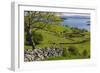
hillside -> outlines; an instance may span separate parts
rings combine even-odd
[[[88,31],[82,32],[82,31],[78,29],[74,29],[74,32],[73,29],[71,27],[67,26],[67,27],[59,25],[55,25],[51,24],[50,26],[50,24],[45,26],[45,27],[40,29],[39,27],[40,27],[39,23],[38,26],[37,24],[35,29],[34,27],[32,31],[41,35],[43,40],[40,41],[36,46],[36,48],[42,48],[51,47],[62,48],[73,47],[79,51],[77,52],[81,55],[79,56],[73,56],[68,58],[67,56],[68,59],[77,58],[82,58],[82,56],[81,56],[84,52],[85,50],[86,52],[86,56],[87,54],[86,58],[90,57],[90,36],[89,38],[90,34]],[[47,59],[51,60],[60,59],[65,59],[65,56],[64,58],[62,57],[58,58],[60,57],[56,58],[58,57],[54,58],[56,57],[51,57]],[[29,49],[33,48],[32,47],[28,45],[26,45],[24,47]]]

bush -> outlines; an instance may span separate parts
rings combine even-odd
[[[34,32],[32,32],[32,39],[35,43],[36,45],[40,43],[40,41],[44,40],[43,39],[43,37],[40,33]]]
[[[83,51],[83,56],[88,56],[88,53],[86,49]]]
[[[76,47],[72,46],[69,46],[68,51],[70,54],[74,55],[78,55],[79,53]]]
[[[66,48],[64,48],[63,51],[63,56],[66,57],[68,53]]]

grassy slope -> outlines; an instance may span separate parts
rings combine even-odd
[[[79,50],[80,54],[85,50],[89,51],[88,52],[88,56],[90,53],[90,41],[89,41],[82,43],[71,44],[67,44],[59,45],[59,43],[68,43],[75,42],[69,39],[62,38],[62,34],[61,36],[60,33],[66,30],[69,34],[70,33],[73,31],[69,28],[71,27],[65,27],[58,25],[49,25],[47,26],[46,27],[42,29],[38,29],[36,32],[41,34],[43,37],[43,41],[41,41],[41,43],[35,46],[38,48],[51,47],[51,46],[60,47],[74,46]],[[85,37],[83,38],[84,37],[80,37],[70,38],[76,41],[80,41],[84,39],[87,38],[89,38],[89,33],[88,32],[83,34],[85,34]],[[57,58],[53,57],[51,58],[47,58],[50,60],[51,60],[54,59],[52,60],[57,59],[64,59],[64,57],[55,57]],[[25,48],[33,48],[30,46],[25,46]],[[50,43],[57,43],[55,45]]]

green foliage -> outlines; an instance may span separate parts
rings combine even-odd
[[[73,27],[71,28],[74,33],[80,33],[82,31],[80,29]]]
[[[86,49],[83,51],[83,55],[84,57],[88,56],[88,53]]]
[[[62,56],[57,56],[59,57],[50,57],[46,59],[48,60],[62,60],[66,59],[66,58]]]
[[[60,20],[61,21],[63,20],[61,19],[57,16],[56,17],[55,13],[51,12],[46,12],[32,11],[25,11],[24,14],[24,24],[25,28],[24,26],[24,31],[28,33],[27,34],[25,38],[26,40],[25,39],[26,42],[24,43],[28,44],[28,43],[33,47],[31,48],[35,49],[35,44],[39,44],[39,40],[40,42],[42,40],[42,36],[39,34],[34,33],[33,34],[32,29],[36,28],[41,29],[45,28],[47,24],[53,24],[51,23],[55,24],[59,24]],[[39,24],[39,26],[38,27],[34,25],[36,25]]]
[[[40,23],[38,24],[42,23],[47,24],[53,24],[51,23],[56,24],[60,24],[58,23],[62,21],[62,19],[57,16],[56,16],[54,12],[46,12],[32,11],[25,11],[24,17],[25,29],[29,27],[29,25],[33,25],[35,27],[34,25]]]
[[[42,35],[40,33],[32,32],[32,38],[36,45],[40,43],[43,39]]]
[[[63,56],[66,57],[68,56],[68,52],[66,48],[63,48]]]
[[[78,49],[74,46],[69,46],[68,50],[70,54],[74,55],[78,55],[79,54]]]

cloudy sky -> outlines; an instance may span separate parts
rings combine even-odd
[[[59,13],[56,15],[61,16],[90,16],[90,14],[86,13],[69,13],[65,12],[67,13],[63,12],[65,13]]]

